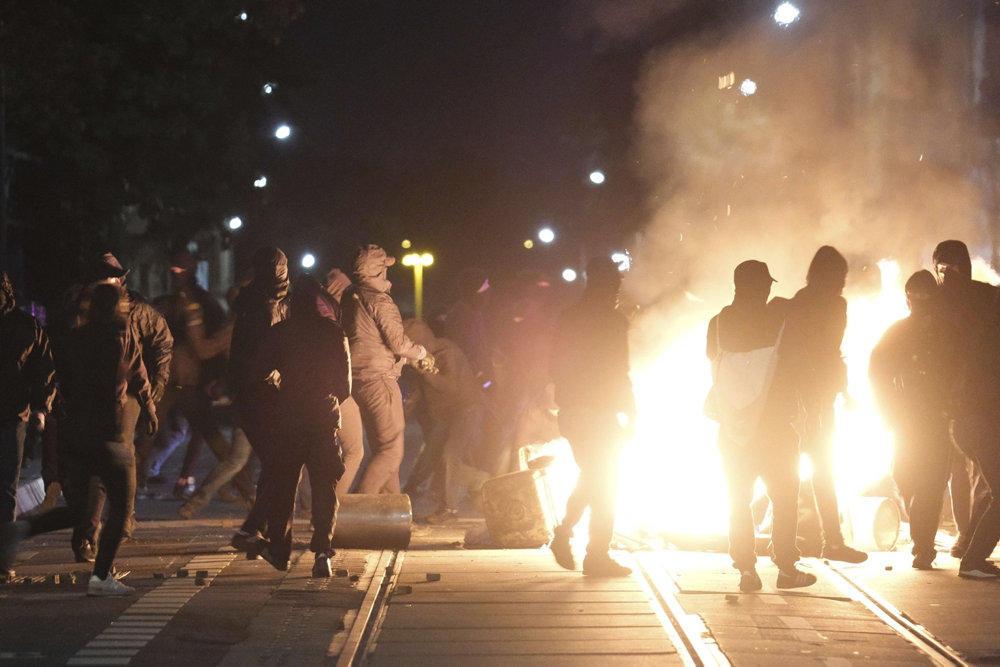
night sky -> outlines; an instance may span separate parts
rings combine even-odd
[[[628,49],[599,51],[580,23],[577,4],[561,2],[311,2],[284,42],[298,80],[280,86],[273,105],[275,121],[285,117],[296,130],[292,141],[280,146],[270,184],[267,234],[281,238],[293,258],[310,249],[323,265],[345,264],[355,244],[372,239],[399,255],[404,237],[437,257],[427,284],[474,264],[504,274],[526,269],[561,271],[563,265],[579,264],[581,256],[618,247],[641,220],[641,187],[627,164],[638,52]],[[553,247],[525,250],[522,244],[546,223],[560,235]],[[596,167],[607,172],[608,182],[597,188],[586,177]]]

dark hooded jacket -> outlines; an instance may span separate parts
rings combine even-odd
[[[466,356],[457,344],[448,339],[435,337],[430,327],[422,320],[409,319],[405,322],[404,329],[407,336],[416,343],[424,346],[433,357],[437,373],[433,374],[418,371],[416,375],[421,396],[432,418],[440,422],[447,422],[456,414],[467,408],[484,403],[482,391],[476,380],[474,371]]]
[[[48,337],[39,322],[33,317],[16,308],[12,285],[6,273],[0,271],[0,423],[20,420],[26,422],[32,410],[47,413],[51,410],[56,390],[54,366]]]
[[[579,303],[568,308],[559,317],[551,344],[550,370],[554,384],[555,400],[560,409],[584,409],[622,413],[631,417],[635,417],[635,403],[629,371],[628,320],[614,306],[599,298],[594,298],[588,290]]]
[[[268,401],[273,392],[267,382],[255,376],[250,365],[258,346],[272,326],[286,319],[289,311],[287,260],[283,252],[276,248],[264,248],[255,255],[253,268],[255,277],[240,290],[233,302],[234,323],[229,358],[229,374],[230,390],[237,407],[244,413],[255,410]]]
[[[139,343],[127,319],[127,307],[120,309],[121,315],[112,315],[107,312],[116,307],[117,301],[108,308],[109,299],[103,294],[95,296],[95,307],[103,313],[69,332],[59,363],[60,384],[65,408],[70,421],[76,424],[73,431],[87,443],[105,441],[123,441],[123,410],[129,393],[137,397],[144,414],[155,415],[149,382],[142,362]],[[107,292],[121,289],[111,285],[98,285],[93,289]],[[121,299],[127,299],[122,289]]]
[[[315,280],[307,277],[297,281],[289,317],[268,330],[252,363],[256,377],[262,382],[276,370],[278,375],[277,416],[290,427],[312,431],[329,432],[340,425],[339,404],[351,395],[351,362],[345,335],[335,320],[332,299]]]

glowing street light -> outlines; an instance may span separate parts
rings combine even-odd
[[[262,85],[262,90],[263,94],[267,95],[271,95],[275,91],[277,84],[269,82]]]
[[[782,2],[776,9],[773,15],[774,20],[781,26],[785,27],[796,21],[800,16],[800,10],[790,2]]]
[[[578,275],[574,269],[570,268],[565,268],[561,274],[564,281],[569,282],[573,282],[577,279]]]
[[[402,264],[413,268],[414,274],[415,316],[418,319],[422,319],[423,307],[423,268],[432,265],[434,260],[433,256],[429,253],[418,253],[414,252],[403,256],[402,260]]]
[[[555,238],[555,233],[552,229],[548,227],[543,227],[538,232],[538,238],[542,243],[549,244],[553,242]]]
[[[588,177],[591,183],[597,185],[603,184],[605,181],[605,174],[599,170],[595,170],[590,173]]]
[[[306,252],[302,257],[300,262],[302,267],[306,269],[309,269],[315,266],[316,260],[315,256],[311,253]]]
[[[291,128],[286,124],[282,124],[275,129],[274,136],[280,140],[284,140],[290,137],[291,133]]]
[[[240,229],[243,225],[242,219],[238,216],[233,216],[227,221],[227,225],[229,229],[234,231]]]
[[[750,79],[745,79],[741,82],[740,89],[741,94],[745,96],[749,96],[755,94],[757,90],[757,83]]]
[[[253,183],[254,187],[259,189],[267,187],[268,180],[266,176],[262,175],[255,179]]]

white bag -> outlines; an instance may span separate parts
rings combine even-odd
[[[713,385],[705,404],[705,415],[719,422],[727,436],[743,445],[755,434],[773,376],[777,360],[777,352],[783,333],[783,326],[774,345],[742,352],[723,351],[718,343],[721,317],[716,328],[718,354],[712,362]]]

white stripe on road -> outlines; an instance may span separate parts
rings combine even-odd
[[[206,576],[200,578],[194,577],[171,578],[145,594],[134,603],[104,631],[93,639],[67,661],[67,665],[125,665],[162,630],[183,606],[209,584],[236,557],[236,553],[203,555],[192,558],[187,565],[187,570],[204,571]]]

